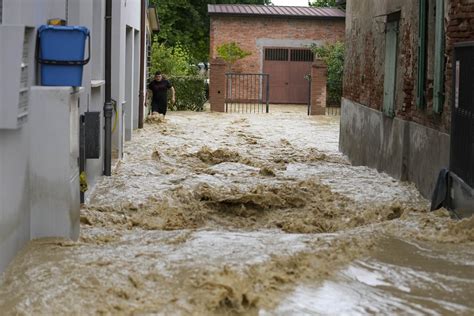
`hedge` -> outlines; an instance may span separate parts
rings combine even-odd
[[[203,77],[199,76],[187,76],[179,77],[171,77],[168,79],[172,84],[175,90],[176,96],[176,103],[172,105],[171,98],[171,93],[168,93],[168,109],[172,111],[184,111],[188,110],[193,111],[203,111],[206,100],[206,84]]]

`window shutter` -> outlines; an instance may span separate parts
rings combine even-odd
[[[416,102],[418,108],[424,108],[426,104],[425,103],[425,96],[426,74],[426,57],[427,45],[426,41],[427,27],[427,0],[419,0],[419,28],[418,51],[418,67],[417,90],[417,104]]]
[[[395,99],[396,77],[397,60],[398,38],[398,21],[392,21],[387,23],[386,30],[385,74],[384,85],[384,99],[383,112],[386,116],[393,117],[395,116]]]
[[[438,114],[442,113],[443,109],[444,101],[444,68],[445,64],[444,53],[444,12],[444,0],[436,0],[436,11],[435,34],[435,57],[434,64],[434,94],[433,111]]]

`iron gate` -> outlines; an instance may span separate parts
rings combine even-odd
[[[262,74],[226,73],[226,86],[225,111],[231,113],[269,113],[269,74]]]
[[[467,183],[470,187],[474,187],[474,90],[474,42],[457,44],[454,51],[453,76],[452,120],[451,123],[451,145],[450,170]]]

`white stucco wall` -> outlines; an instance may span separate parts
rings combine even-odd
[[[0,130],[0,273],[4,270],[16,253],[34,236],[45,236],[32,231],[34,227],[41,227],[36,219],[32,224],[32,198],[38,195],[32,181],[33,175],[38,174],[32,167],[31,159],[33,156],[31,142],[41,124],[26,123],[20,130]],[[91,30],[91,62],[83,68],[83,88],[79,102],[79,114],[89,111],[102,112],[104,100],[105,20],[105,0],[3,0],[3,24],[21,24],[36,27],[46,23],[48,19],[57,18],[68,20],[68,25],[83,25]],[[113,144],[121,157],[122,153],[124,130],[128,128],[128,138],[131,138],[131,130],[137,126],[138,102],[139,68],[140,0],[112,0],[112,98],[117,101],[118,118],[122,118],[122,102],[129,101],[126,122],[119,120],[113,138]],[[85,166],[90,188],[103,174],[103,157],[99,159],[88,159]],[[69,237],[77,237],[79,231],[61,226],[57,231],[58,235],[73,232]],[[34,75],[30,79],[30,85],[33,86],[37,83]],[[44,116],[45,124],[56,124],[52,121],[48,122],[48,116]],[[127,26],[130,35],[127,47],[126,34]],[[54,224],[47,233],[55,234]],[[57,159],[54,152],[51,152],[51,160]],[[66,109],[70,101],[63,98]],[[30,64],[35,65],[33,53]],[[101,133],[103,133],[103,121],[102,117]],[[130,75],[126,81],[127,70]],[[34,204],[42,203],[36,199]],[[103,152],[103,134],[101,138]],[[5,43],[0,43],[2,50]],[[126,100],[127,93],[130,100]],[[77,200],[70,203],[77,204]],[[95,86],[91,87],[91,81]],[[47,155],[41,159],[47,159]]]
[[[30,153],[29,149],[31,132],[29,122],[17,130],[0,130],[0,272],[4,270],[7,265],[15,255],[30,239],[30,202],[31,198],[30,185],[30,168],[29,161]],[[3,24],[20,24],[30,26],[37,26],[45,23],[47,19],[52,17],[65,18],[66,10],[65,0],[44,0],[40,1],[32,0],[3,0]],[[34,54],[30,53],[30,64],[34,67]],[[31,76],[29,81],[30,86],[35,83],[35,77]],[[0,44],[1,49],[8,49],[8,45]]]
[[[133,58],[140,58],[132,53],[135,51],[133,46],[135,42],[133,38],[135,31],[140,29],[140,0],[118,0],[113,2],[112,13],[113,17],[112,24],[112,64],[115,65],[112,69],[112,98],[117,101],[118,116],[120,118],[124,117],[125,121],[119,121],[113,136],[113,144],[118,156],[122,158],[123,150],[123,139],[130,139],[131,134],[126,138],[126,128],[130,130],[133,118],[134,100],[133,96],[137,93],[131,92],[131,100],[127,100],[127,89],[138,87],[138,83],[133,80],[127,80],[127,65],[131,64],[129,70],[133,75],[134,69],[134,62]],[[130,33],[132,37],[128,44],[133,47],[129,47],[129,51],[133,52],[127,56],[127,39],[126,37],[127,27],[131,28]],[[123,117],[124,109],[129,109],[125,113]]]
[[[30,201],[29,184],[28,149],[29,143],[29,135],[28,126],[25,126],[18,130],[0,130],[0,272],[4,270],[8,263],[30,238],[30,210],[29,205]]]

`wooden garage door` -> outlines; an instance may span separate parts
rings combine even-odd
[[[284,48],[265,48],[264,53],[263,72],[270,75],[270,103],[305,104],[308,102],[309,94],[309,83],[305,78],[311,71],[311,67],[314,57],[310,49]]]

